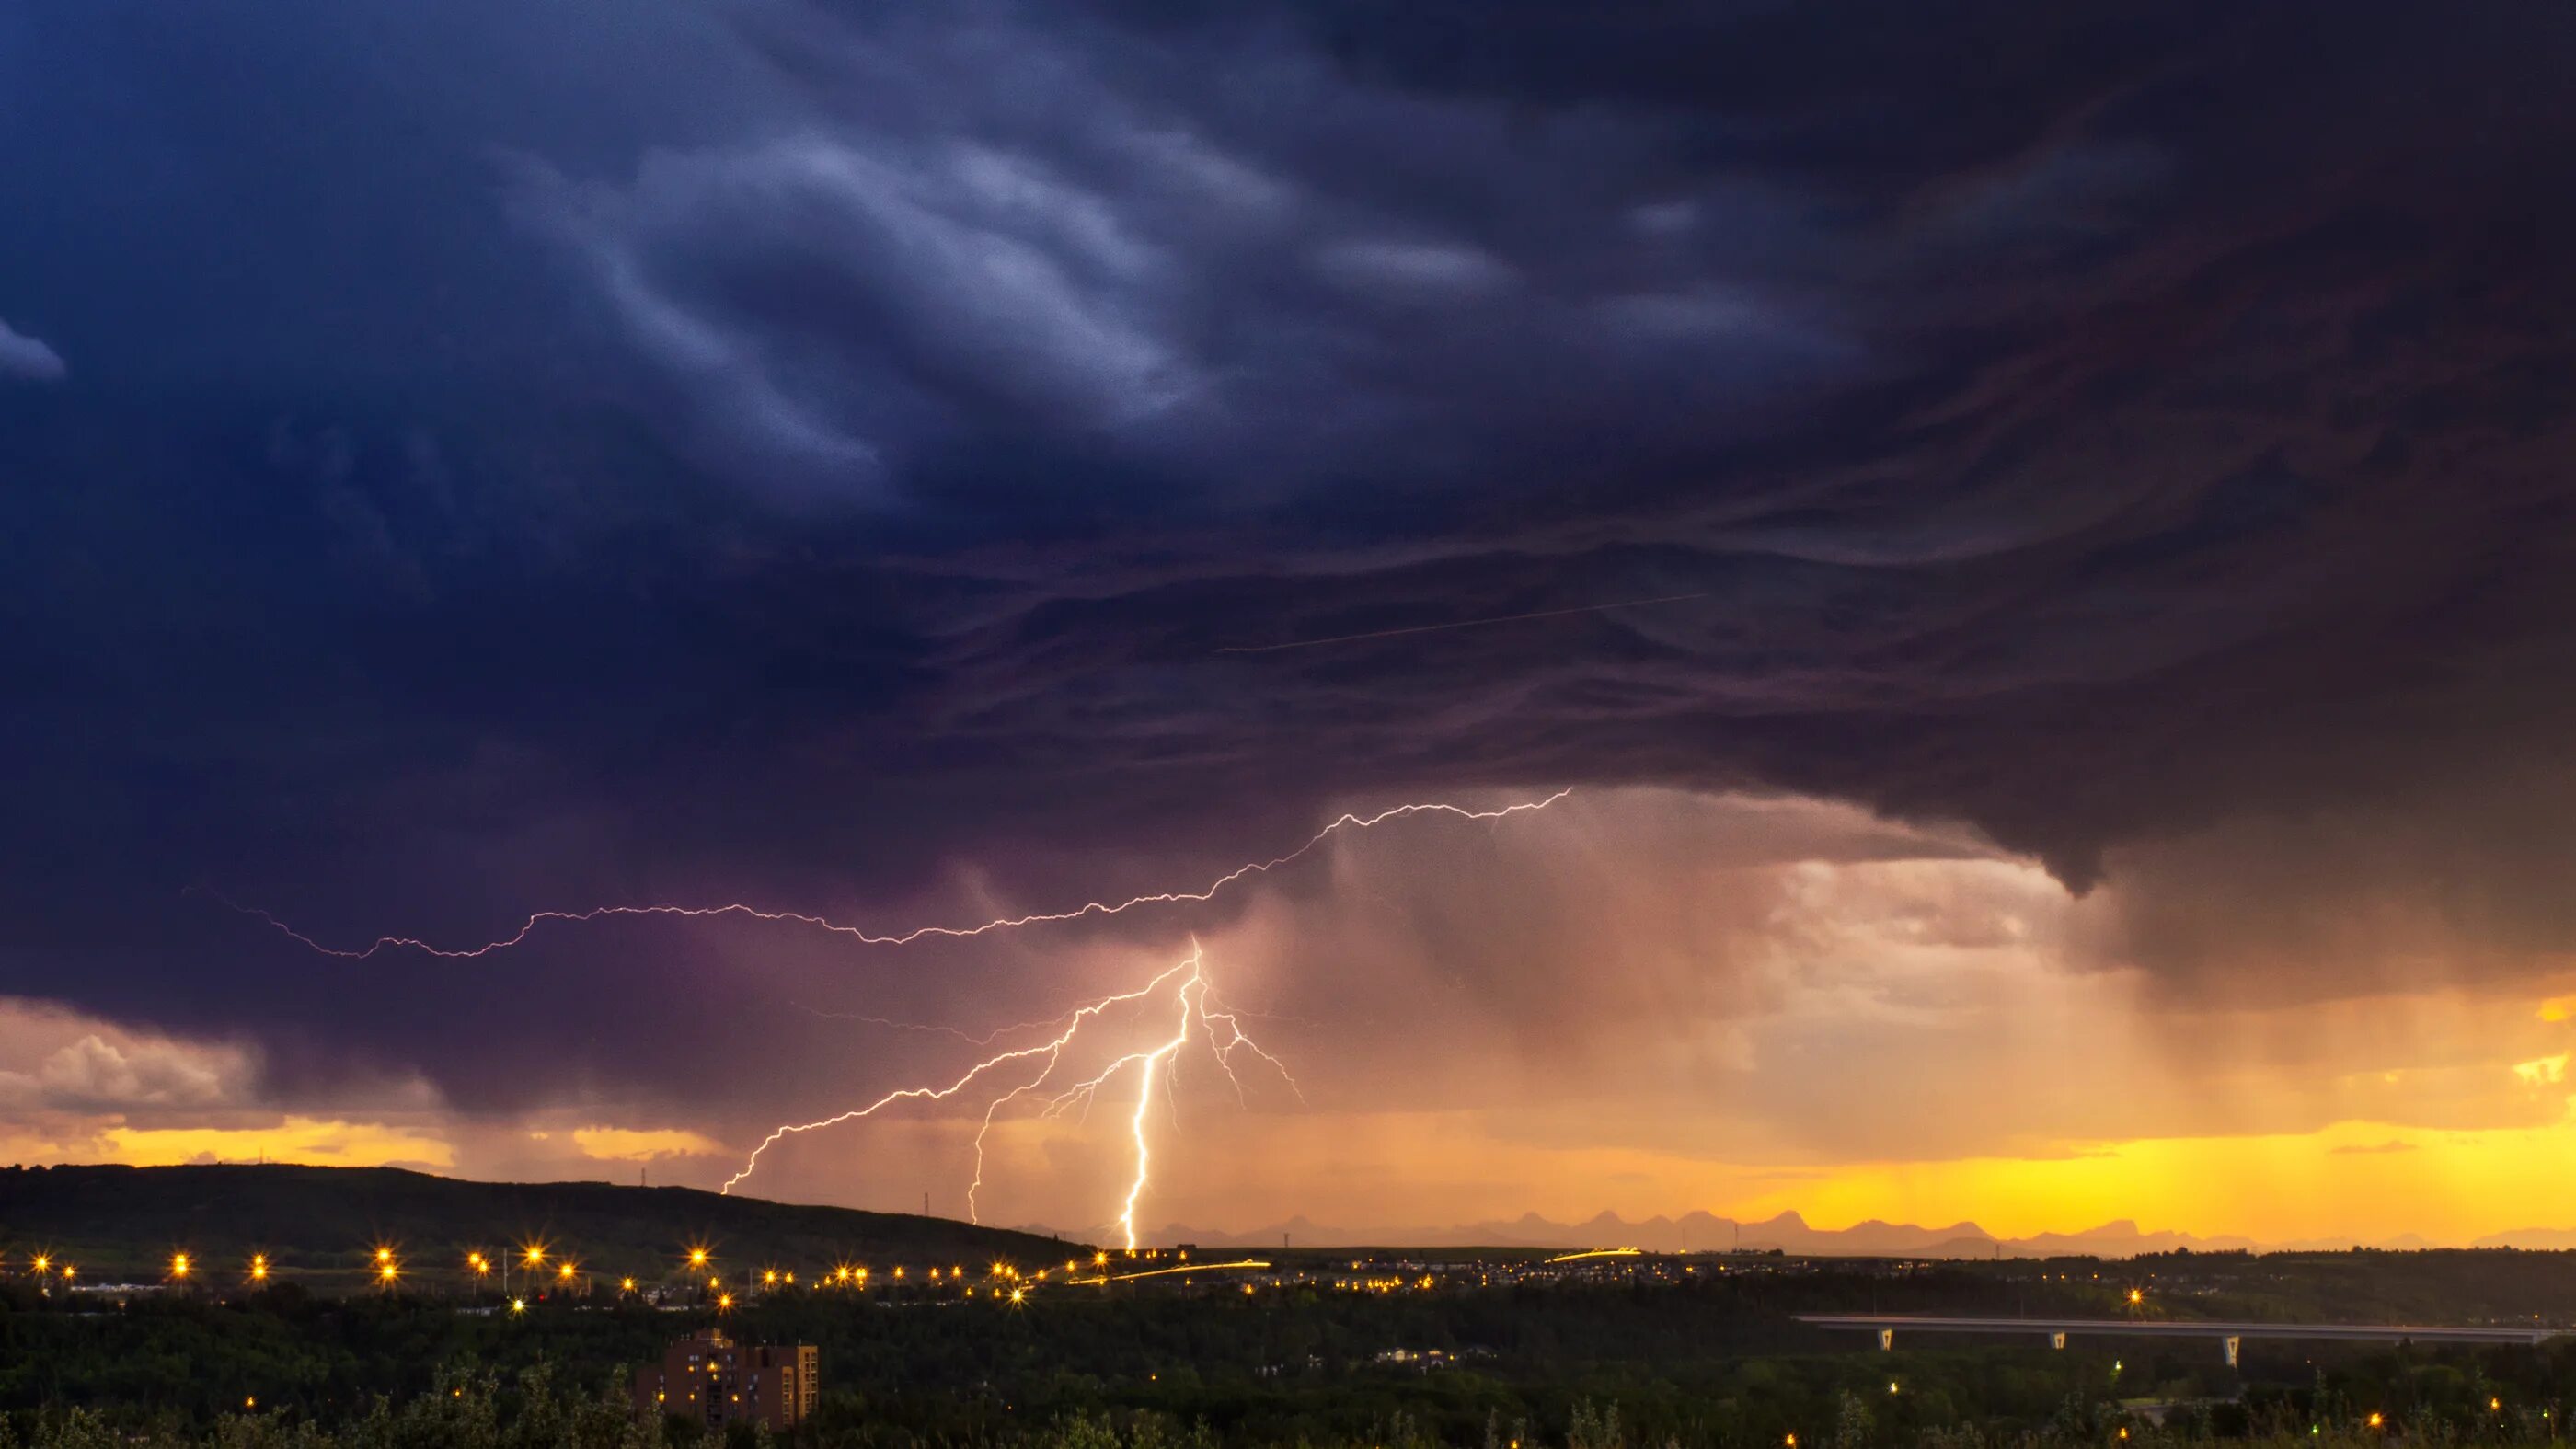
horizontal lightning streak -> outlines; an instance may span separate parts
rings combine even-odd
[[[520,945],[539,925],[549,922],[582,923],[618,916],[716,917],[732,916],[805,925],[847,936],[866,946],[903,946],[928,938],[969,939],[997,931],[1118,914],[1146,905],[1205,903],[1233,884],[1292,864],[1344,829],[1366,830],[1391,820],[1419,814],[1441,814],[1471,821],[1494,820],[1547,808],[1573,792],[1570,786],[1541,799],[1489,810],[1473,810],[1442,802],[1406,803],[1366,817],[1345,812],[1292,851],[1266,861],[1241,865],[1198,890],[1144,894],[1113,903],[1092,900],[1072,909],[999,918],[970,926],[924,926],[896,934],[877,934],[818,915],[786,910],[768,910],[737,902],[710,906],[683,906],[667,904],[599,906],[577,911],[545,910],[530,914],[512,935],[472,947],[443,948],[418,938],[385,935],[362,948],[330,947],[262,908],[240,905],[208,889],[204,893],[236,911],[258,918],[319,954],[361,961],[385,950],[404,948],[447,959],[474,958]]]

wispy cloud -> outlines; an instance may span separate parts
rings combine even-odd
[[[60,355],[43,340],[15,331],[4,319],[0,319],[0,376],[37,381],[55,381],[67,376],[67,367]]]

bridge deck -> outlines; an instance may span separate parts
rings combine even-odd
[[[1798,1321],[1821,1328],[1924,1333],[2058,1334],[2135,1337],[2245,1338],[2483,1343],[2539,1343],[2572,1330],[2541,1326],[2450,1326],[2109,1319],[1952,1317],[1861,1314],[1798,1314]]]

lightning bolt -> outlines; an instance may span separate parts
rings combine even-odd
[[[996,1054],[977,1063],[945,1087],[912,1087],[889,1092],[864,1106],[817,1120],[775,1128],[720,1190],[727,1194],[756,1170],[764,1153],[786,1137],[863,1119],[900,1102],[945,1100],[964,1092],[981,1078],[1012,1063],[1036,1063],[1036,1071],[989,1098],[973,1141],[975,1169],[968,1191],[969,1220],[979,1221],[977,1197],[984,1186],[987,1138],[1008,1104],[1046,1092],[1086,1028],[1115,1007],[1168,993],[1176,1018],[1172,1034],[1160,1042],[1116,1056],[1091,1075],[1055,1089],[1041,1109],[1041,1117],[1059,1117],[1078,1108],[1085,1110],[1105,1086],[1125,1073],[1135,1077],[1136,1104],[1127,1126],[1133,1150],[1132,1167],[1117,1219],[1126,1248],[1137,1247],[1136,1213],[1150,1185],[1152,1153],[1149,1119],[1158,1078],[1167,1084],[1177,1073],[1178,1055],[1200,1038],[1241,1101],[1247,1100],[1232,1056],[1247,1050],[1269,1065],[1302,1101],[1302,1092],[1282,1062],[1243,1032],[1238,1014],[1211,1003],[1215,991],[1207,975],[1203,948],[1194,939],[1188,956],[1135,989],[1106,996],[1075,1009],[1061,1032],[1046,1042]]]
[[[743,1167],[724,1183],[719,1191],[727,1194],[754,1171],[768,1149],[784,1138],[864,1118],[898,1102],[919,1100],[940,1101],[958,1094],[984,1074],[1007,1063],[1044,1056],[1047,1066],[1030,1085],[1043,1081],[1078,1034],[1083,1024],[1119,1004],[1144,998],[1177,975],[1196,972],[1200,960],[1195,950],[1192,957],[1168,969],[1138,989],[1105,997],[1073,1011],[1071,1022],[1054,1039],[1037,1045],[1000,1053],[978,1062],[945,1088],[912,1087],[890,1091],[867,1105],[818,1120],[775,1128],[753,1151]]]
[[[1086,1028],[1112,1010],[1168,991],[1177,1020],[1172,1035],[1158,1044],[1117,1056],[1088,1078],[1052,1090],[1039,1115],[1050,1119],[1078,1109],[1084,1114],[1103,1087],[1122,1073],[1133,1072],[1138,1096],[1127,1128],[1133,1151],[1132,1169],[1117,1220],[1127,1248],[1137,1247],[1135,1217],[1151,1181],[1152,1143],[1147,1124],[1158,1080],[1170,1101],[1181,1052],[1199,1036],[1239,1098],[1247,1101],[1234,1057],[1247,1051],[1271,1068],[1302,1102],[1304,1095],[1285,1065],[1244,1031],[1241,1012],[1221,1008],[1206,974],[1204,953],[1194,938],[1188,957],[1132,990],[1101,997],[1048,1020],[1005,1026],[979,1036],[955,1028],[852,1015],[851,1019],[899,1029],[945,1033],[980,1048],[1020,1032],[1062,1025],[1049,1040],[988,1055],[944,1086],[913,1086],[890,1091],[861,1107],[772,1130],[719,1190],[726,1195],[753,1174],[771,1148],[787,1138],[867,1118],[900,1103],[949,1100],[1013,1064],[1034,1064],[1035,1070],[989,1098],[973,1141],[975,1167],[968,1191],[969,1218],[976,1219],[990,1133],[1009,1104],[1047,1092]],[[583,923],[616,916],[736,917],[813,926],[871,946],[905,946],[927,938],[967,939],[1030,926],[1117,915],[1145,905],[1205,903],[1236,883],[1290,866],[1342,831],[1361,831],[1414,815],[1440,815],[1467,821],[1492,821],[1546,809],[1573,793],[1570,786],[1539,799],[1481,811],[1443,802],[1407,803],[1369,815],[1341,814],[1282,856],[1237,866],[1196,890],[1153,892],[1114,902],[1089,901],[1070,909],[1002,917],[967,926],[923,926],[888,935],[805,912],[765,909],[738,902],[711,906],[619,905],[533,912],[511,935],[472,947],[442,947],[414,937],[382,936],[363,947],[329,946],[264,909],[238,904],[210,890],[197,889],[242,914],[254,916],[321,955],[361,961],[398,947],[445,959],[474,958],[515,947],[546,922]]]
[[[529,915],[511,935],[470,947],[441,947],[419,938],[385,935],[363,947],[337,947],[326,944],[262,908],[239,904],[205,887],[194,888],[236,911],[257,918],[318,953],[343,959],[366,960],[385,950],[404,948],[447,959],[475,958],[521,945],[542,923],[584,923],[621,916],[716,917],[731,916],[804,925],[847,936],[866,946],[904,946],[928,938],[966,939],[1031,926],[1118,915],[1144,905],[1204,903],[1241,881],[1273,872],[1296,861],[1344,830],[1363,831],[1387,822],[1416,815],[1445,815],[1468,821],[1490,821],[1547,808],[1573,792],[1569,786],[1543,798],[1488,810],[1473,810],[1443,802],[1406,803],[1368,816],[1346,813],[1329,822],[1298,847],[1276,857],[1235,867],[1198,890],[1149,893],[1114,902],[1090,901],[1069,909],[997,918],[969,926],[923,926],[892,934],[875,934],[859,926],[804,912],[764,909],[740,901],[702,907],[667,904],[598,906],[580,910],[542,910]]]

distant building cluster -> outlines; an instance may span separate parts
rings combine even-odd
[[[670,1343],[659,1366],[638,1370],[631,1389],[637,1414],[649,1418],[676,1416],[718,1431],[733,1423],[756,1423],[774,1432],[784,1431],[812,1417],[818,1394],[818,1350],[813,1345],[741,1345],[712,1327]]]

